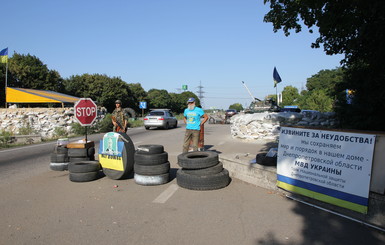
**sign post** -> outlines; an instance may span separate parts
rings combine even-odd
[[[144,115],[144,109],[147,109],[147,102],[145,101],[141,101],[143,102],[139,102],[139,108],[142,109],[142,118]]]
[[[87,126],[91,126],[95,120],[97,116],[97,107],[93,100],[89,98],[81,98],[80,100],[75,103],[74,108],[75,113],[75,117],[77,120],[81,125],[86,127],[85,130],[86,142],[87,144]]]

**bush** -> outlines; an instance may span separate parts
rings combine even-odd
[[[54,130],[54,137],[59,138],[64,136],[67,137],[68,135],[67,131],[64,128],[60,127],[56,127]]]
[[[12,135],[12,133],[4,130],[0,131],[0,146],[3,147],[7,147]]]
[[[109,132],[113,131],[113,126],[111,118],[111,114],[106,114],[104,118],[99,122],[98,122],[96,127],[98,128],[98,132]]]

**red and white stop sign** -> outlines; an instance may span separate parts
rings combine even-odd
[[[93,100],[89,98],[81,98],[80,100],[75,103],[74,107],[75,113],[75,117],[79,123],[83,126],[90,126],[95,120],[97,116],[97,107]]]

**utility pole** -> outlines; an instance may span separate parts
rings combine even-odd
[[[203,107],[203,101],[204,95],[203,95],[205,92],[203,90],[204,87],[201,85],[201,81],[200,80],[200,85],[196,88],[198,88],[198,91],[195,91],[198,93],[198,97],[200,101],[201,105],[202,109]]]

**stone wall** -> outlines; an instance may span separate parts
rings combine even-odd
[[[332,128],[336,126],[337,124],[334,113],[323,113],[316,111],[304,111],[300,113],[292,112],[280,112],[276,113],[272,112],[266,112],[250,114],[238,114],[232,117],[230,122],[231,124],[231,133],[232,137],[247,140],[278,140],[281,125],[282,126],[296,126],[317,127]]]
[[[68,133],[71,134],[72,127],[71,124],[77,122],[74,116],[74,111],[73,106],[69,108],[14,108],[0,109],[0,131],[5,130],[12,133],[16,135],[20,133],[20,129],[25,128],[31,128],[35,133],[39,135],[43,138],[51,138],[54,134],[55,128],[59,127],[64,130]],[[104,116],[103,110],[98,112],[97,121],[101,120]]]

